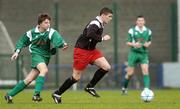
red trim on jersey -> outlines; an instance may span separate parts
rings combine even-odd
[[[92,50],[87,50],[79,48],[74,48],[74,60],[73,67],[78,70],[84,70],[87,66],[88,64],[92,64],[95,60],[101,57],[103,57],[103,55],[100,51],[96,49]]]

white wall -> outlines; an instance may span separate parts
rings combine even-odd
[[[164,69],[163,76],[163,83],[165,87],[169,87],[180,88],[180,63],[164,63],[163,66],[163,71]]]

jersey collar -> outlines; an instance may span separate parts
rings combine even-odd
[[[147,30],[147,29],[144,25],[142,30],[139,30],[141,29],[137,26],[135,26],[135,29],[141,33]]]
[[[38,24],[35,28],[35,32],[37,33],[41,33],[40,32],[38,28]],[[51,29],[49,28],[45,31],[49,31]]]
[[[96,18],[101,24],[104,29],[104,24],[101,18],[99,17],[101,16],[97,16]]]

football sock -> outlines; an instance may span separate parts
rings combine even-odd
[[[16,85],[12,90],[7,93],[8,95],[13,97],[14,96],[20,92],[27,86],[24,81],[21,81],[17,84]]]
[[[144,75],[143,78],[144,82],[144,86],[145,88],[149,88],[150,86],[150,79],[149,75]]]
[[[98,83],[96,82],[100,81],[103,77],[108,71],[105,70],[100,68],[100,69],[97,70],[94,75],[92,79],[88,85],[86,86],[89,87],[93,87]]]
[[[126,74],[123,82],[123,87],[126,88],[127,88],[130,80],[132,76],[133,75],[130,75]]]
[[[61,95],[62,94],[75,83],[78,81],[76,80],[72,77],[69,78],[65,80],[65,81],[59,89],[55,91],[55,94]]]
[[[130,79],[126,79],[126,77],[124,81],[124,86],[122,87],[127,88],[128,86],[128,82],[129,84]]]
[[[38,76],[36,80],[35,88],[34,95],[40,94],[41,91],[43,87],[45,81],[45,77],[43,76]]]

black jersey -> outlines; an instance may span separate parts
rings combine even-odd
[[[103,32],[103,28],[104,28],[103,24],[100,22],[99,17],[95,17],[97,18],[93,20],[89,23],[88,23],[83,31],[83,32],[79,37],[76,42],[75,47],[78,48],[89,50],[92,50],[96,48],[96,45],[97,43],[102,41],[102,36],[101,36]]]

